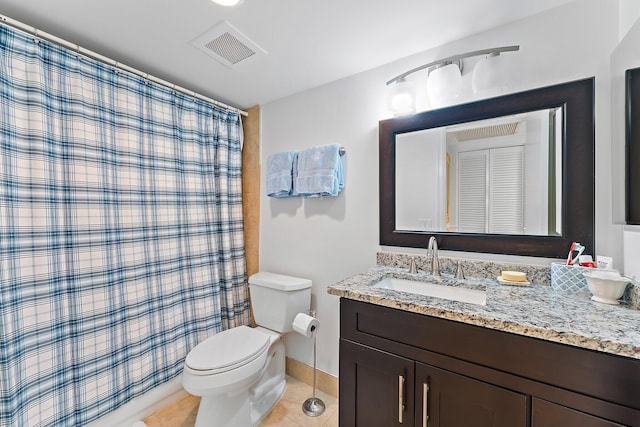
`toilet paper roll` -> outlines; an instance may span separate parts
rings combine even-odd
[[[308,338],[314,338],[319,328],[319,321],[315,318],[303,313],[298,313],[294,319],[292,327],[294,331]]]

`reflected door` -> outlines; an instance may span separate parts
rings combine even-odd
[[[464,152],[458,153],[457,182],[458,186],[457,215],[457,228],[459,232],[478,233],[524,234],[524,208],[525,204],[524,183],[524,177],[525,151],[523,146],[514,146],[502,148]]]

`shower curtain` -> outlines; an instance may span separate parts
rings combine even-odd
[[[241,195],[241,126],[239,114],[216,107],[3,25],[0,36],[0,426],[80,426],[93,421],[148,390],[180,374],[187,351],[208,336],[230,327],[249,323],[249,306],[245,267]]]

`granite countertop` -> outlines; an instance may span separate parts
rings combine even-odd
[[[555,290],[548,286],[534,284],[524,287],[503,285],[492,279],[466,279],[465,287],[486,288],[486,306],[466,303],[371,287],[384,277],[414,278],[418,280],[426,277],[427,273],[408,274],[406,269],[378,266],[329,286],[327,292],[332,295],[398,309],[546,340],[626,357],[640,359],[640,311],[624,305],[616,306],[593,302],[587,294],[571,294]]]

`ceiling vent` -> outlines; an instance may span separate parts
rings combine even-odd
[[[455,137],[458,141],[467,141],[490,138],[513,135],[516,133],[519,122],[501,124],[455,131],[453,133]]]
[[[267,52],[226,21],[221,21],[206,32],[190,42],[190,44],[227,66],[231,68],[238,68],[247,64],[267,54]]]

